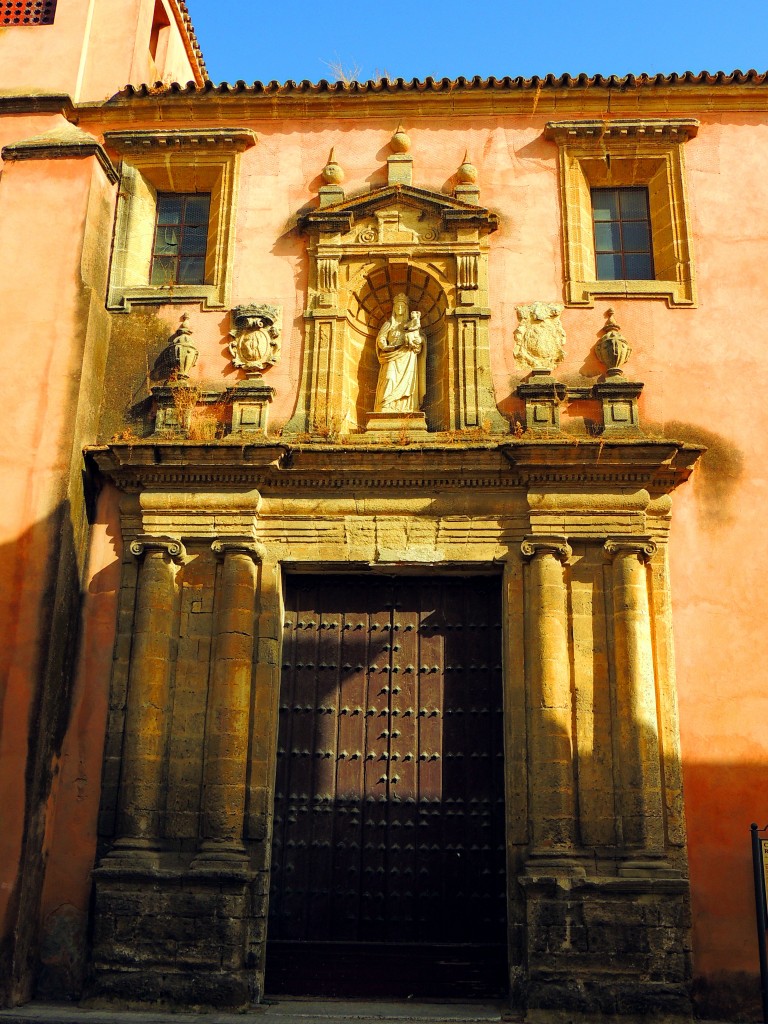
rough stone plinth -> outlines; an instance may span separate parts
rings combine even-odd
[[[531,1020],[551,1020],[545,1012],[536,1017],[536,1011],[567,1011],[586,1014],[616,1014],[653,1018],[691,1017],[690,986],[692,968],[688,882],[684,879],[620,879],[615,877],[582,879],[546,878],[519,878],[526,894],[526,910],[528,971],[525,1000]]]
[[[258,1000],[260,993],[255,990],[255,972],[249,968],[249,936],[252,926],[250,901],[252,876],[248,870],[234,867],[208,871],[159,870],[141,871],[107,863],[95,872],[95,910],[90,995],[130,1005],[206,1006],[241,1009]]]
[[[369,414],[366,426],[367,431],[385,432],[396,435],[413,432],[427,432],[425,413],[419,411],[398,413],[374,412]]]

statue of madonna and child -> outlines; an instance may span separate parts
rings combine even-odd
[[[418,311],[410,312],[407,296],[401,293],[394,297],[392,313],[380,329],[376,341],[376,351],[380,366],[374,408],[375,412],[393,415],[419,412],[426,393],[426,340],[421,328],[421,315]]]

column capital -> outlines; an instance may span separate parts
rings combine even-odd
[[[250,555],[257,562],[261,562],[266,558],[267,552],[264,545],[249,538],[240,536],[232,536],[218,539],[212,542],[211,549],[217,558],[223,559],[228,552],[239,553]]]
[[[658,548],[656,543],[649,535],[639,536],[622,536],[610,538],[604,543],[604,549],[607,555],[612,558],[619,554],[635,554],[644,562],[649,560]]]
[[[565,536],[557,535],[527,535],[521,545],[521,552],[524,558],[532,558],[539,552],[551,554],[564,564],[571,558],[572,550]]]
[[[174,562],[180,563],[186,556],[185,546],[179,538],[167,536],[158,536],[143,534],[132,540],[129,546],[130,553],[138,559],[149,550],[164,550]]]

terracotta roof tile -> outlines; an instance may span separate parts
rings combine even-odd
[[[741,84],[768,85],[768,72],[734,70],[729,73],[721,71],[712,73],[705,71],[650,75],[646,74],[621,76],[555,75],[524,77],[455,78],[393,79],[370,80],[365,82],[330,82],[324,79],[314,83],[308,80],[279,82],[274,80],[267,83],[255,81],[252,85],[240,80],[232,84],[226,82],[216,85],[209,78],[200,86],[191,83],[184,85],[175,83],[167,87],[168,92],[231,94],[248,93],[259,95],[298,95],[329,93],[353,94],[400,93],[432,93],[466,91],[513,91],[574,88],[583,89],[630,89],[641,87],[667,86],[678,84],[707,86]],[[142,85],[137,87],[128,86],[118,94],[123,97],[157,95],[157,86]],[[177,0],[182,8],[187,8],[181,0]]]
[[[174,0],[176,6],[184,27],[192,53],[189,56],[193,55],[202,81],[209,81],[207,69],[189,12],[186,0]]]

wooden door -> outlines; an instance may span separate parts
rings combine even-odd
[[[267,992],[348,996],[485,996],[505,993],[507,984],[505,846],[503,780],[500,590],[498,578],[295,576],[287,584],[266,979]]]

